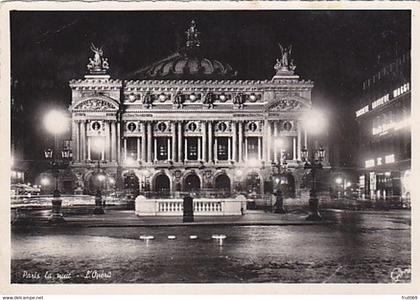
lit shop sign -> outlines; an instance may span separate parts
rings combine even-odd
[[[356,112],[356,117],[358,117],[364,114],[369,111],[369,105],[366,105],[366,106],[362,108],[357,111]]]
[[[395,158],[394,154],[389,155],[385,156],[385,162],[386,164],[390,163],[394,163],[395,162]]]
[[[360,109],[356,111],[356,117],[359,117],[366,113],[379,107],[383,105],[388,102],[389,102],[390,98],[390,94],[387,94],[374,101],[369,105],[367,105]],[[395,98],[409,91],[410,91],[410,85],[411,84],[407,83],[394,90],[392,94],[392,98]]]
[[[379,106],[384,104],[388,102],[389,100],[389,94],[386,94],[386,95],[380,98],[373,102],[372,101],[371,107],[372,105],[372,110]]]
[[[365,161],[365,166],[366,168],[370,168],[375,166],[375,161],[372,159],[368,160]]]
[[[401,121],[395,122],[394,121],[383,124],[373,128],[372,130],[372,134],[374,135],[378,135],[378,134],[382,135],[388,133],[389,130],[398,130],[408,126],[410,126],[410,120],[409,118]]]
[[[396,156],[393,154],[388,155],[384,156],[385,164],[390,164],[395,162],[395,157]],[[374,159],[370,159],[365,161],[365,168],[371,168],[375,166],[375,161]],[[383,163],[383,157],[377,157],[376,161],[376,165],[380,167]]]
[[[394,98],[399,96],[409,91],[410,89],[409,83],[407,83],[398,88],[393,91],[393,96]]]

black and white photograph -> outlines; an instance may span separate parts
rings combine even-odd
[[[140,10],[100,10],[100,4],[96,10],[10,10],[10,100],[10,194],[10,283],[19,286],[86,284],[324,284],[375,284],[402,285],[412,283],[411,191],[414,187],[411,162],[412,9],[369,9]]]

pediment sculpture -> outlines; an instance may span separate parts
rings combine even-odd
[[[76,105],[74,109],[77,110],[94,110],[99,111],[110,110],[114,110],[118,108],[116,107],[110,103],[104,100],[98,99],[91,99],[82,102]]]
[[[287,110],[294,110],[299,109],[301,108],[301,104],[300,102],[293,99],[281,99],[281,100],[277,102],[268,109],[271,110]]]

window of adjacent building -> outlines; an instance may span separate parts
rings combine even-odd
[[[217,140],[217,159],[220,160],[227,160],[229,159],[228,154],[228,138],[226,137],[218,137]],[[224,124],[223,122],[222,124]]]
[[[198,160],[198,138],[196,137],[189,137],[191,138],[187,138],[187,159],[190,160]]]
[[[157,160],[161,161],[168,160],[168,151],[169,153],[168,144],[168,137],[158,137],[157,140]],[[163,124],[162,122],[161,124]]]

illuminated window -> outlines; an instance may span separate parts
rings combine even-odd
[[[377,164],[378,166],[382,165],[382,157],[378,157],[377,160]]]
[[[220,137],[218,138],[217,139],[217,159],[220,160],[228,160],[228,138],[226,137]],[[224,124],[223,122],[222,124]]]
[[[167,160],[168,158],[168,150],[169,152],[168,145],[168,138],[166,137],[160,137],[158,138],[157,139],[157,160],[162,161]]]

